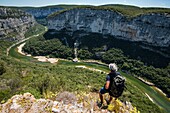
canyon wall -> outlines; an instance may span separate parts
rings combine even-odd
[[[103,10],[99,9],[99,10],[87,8],[82,8],[76,9],[77,8],[70,10],[48,17],[48,28],[54,31],[54,30],[57,31],[66,30],[71,32],[78,31],[78,30],[87,32],[100,33],[106,35],[111,35],[121,39],[132,41],[140,41],[145,42],[151,45],[159,46],[164,47],[168,47],[170,44],[170,14],[166,13],[161,13],[163,14],[157,13],[144,14],[133,18],[126,18],[125,16],[118,12],[109,10]]]
[[[34,18],[34,17],[27,13],[20,10],[8,8],[1,7],[0,10],[0,39],[3,40],[8,40],[12,41],[15,40],[19,40],[23,38],[25,38],[25,36],[24,35],[29,28],[33,27],[36,22]]]

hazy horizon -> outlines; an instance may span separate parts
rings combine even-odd
[[[170,1],[168,0],[161,1],[155,0],[141,0],[143,1],[139,0],[106,0],[104,1],[100,0],[96,1],[84,0],[72,0],[72,2],[71,2],[67,0],[61,0],[63,1],[55,0],[56,1],[50,0],[35,0],[37,1],[33,0],[26,1],[16,0],[1,0],[0,2],[0,6],[8,6],[25,7],[39,7],[55,5],[91,5],[96,6],[110,4],[115,4],[130,5],[140,7],[155,7],[170,8]]]

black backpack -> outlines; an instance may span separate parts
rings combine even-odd
[[[112,78],[113,81],[110,87],[110,95],[117,98],[121,96],[124,90],[125,86],[125,78],[118,73],[116,73],[116,76]]]

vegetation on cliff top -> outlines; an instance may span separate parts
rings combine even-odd
[[[26,38],[31,36],[34,35],[35,35],[44,31],[45,27],[43,25],[39,24],[36,23],[33,27],[29,28],[25,34],[24,34]]]
[[[59,14],[63,13],[70,10],[79,9],[85,9],[100,10],[114,11],[122,14],[128,18],[132,18],[137,16],[139,15],[151,13],[166,13],[170,14],[170,9],[168,8],[151,8],[153,7],[149,8],[142,8],[134,6],[124,5],[103,5],[101,6],[76,6],[67,8],[58,12],[56,12],[48,16],[48,18],[52,18]]]

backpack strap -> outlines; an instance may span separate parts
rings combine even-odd
[[[115,72],[117,73],[109,73],[108,76],[110,77],[110,81],[109,90],[111,89],[112,84],[114,84],[114,78],[119,74],[121,73],[117,72],[119,73]]]
[[[120,72],[116,72],[116,76],[119,75],[121,76]]]

